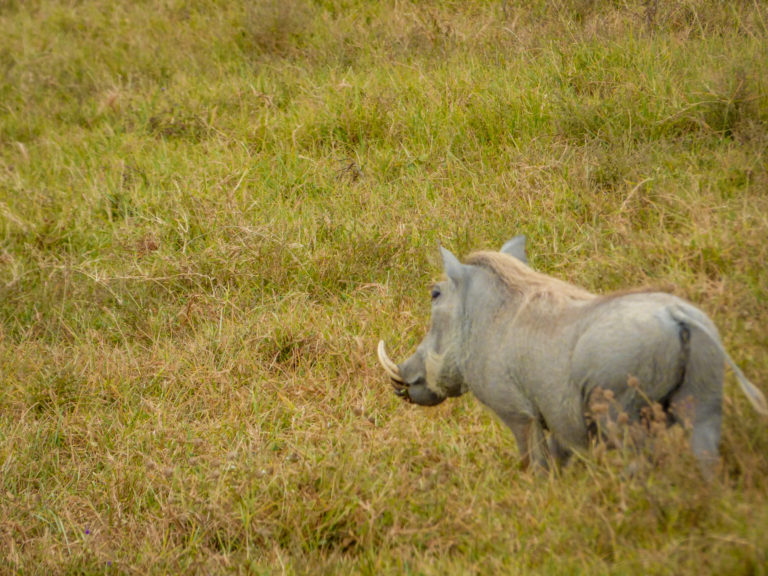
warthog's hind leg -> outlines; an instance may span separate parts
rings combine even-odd
[[[690,443],[692,452],[696,458],[703,477],[708,480],[714,479],[719,465],[719,446],[721,434],[722,416],[722,409],[719,401],[706,398],[696,401],[690,396],[682,399],[678,397],[672,404],[672,410],[675,420],[684,425],[691,427]]]
[[[690,423],[692,426],[690,442],[692,451],[697,459],[702,475],[710,481],[716,474],[719,463],[719,446],[721,433],[723,385],[725,365],[725,355],[717,339],[717,335],[709,333],[707,327],[696,324],[684,324],[681,330],[681,336],[687,355],[687,360],[682,384],[671,397],[671,409],[676,419],[684,424]]]

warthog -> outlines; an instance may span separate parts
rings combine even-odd
[[[469,391],[498,415],[514,434],[525,467],[532,462],[546,467],[549,454],[560,464],[575,450],[585,449],[607,415],[590,414],[590,396],[597,390],[609,391],[621,411],[636,422],[650,401],[661,404],[669,422],[688,421],[691,425],[691,448],[705,475],[710,476],[718,462],[725,361],[731,366],[746,396],[762,415],[768,414],[765,397],[744,376],[725,351],[715,325],[702,311],[672,294],[646,291],[597,295],[528,267],[523,236],[507,241],[500,252],[474,252],[463,265],[447,250],[440,248],[446,279],[432,286],[431,328],[412,356],[398,365],[388,358],[383,341],[379,343],[378,358],[391,379],[396,393],[411,403],[432,406]],[[549,447],[545,442],[545,430],[549,431]]]

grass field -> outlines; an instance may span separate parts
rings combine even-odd
[[[599,292],[639,286],[660,286],[692,300],[713,317],[733,358],[756,385],[768,393],[768,5],[759,0],[533,1],[428,0],[94,1],[0,0],[0,507],[0,572],[31,574],[201,573],[314,574],[768,574],[768,429],[727,376],[720,479],[709,487],[700,482],[679,429],[658,440],[638,474],[626,476],[627,454],[599,451],[555,474],[521,472],[512,435],[469,395],[429,410],[404,404],[394,396],[374,354],[379,337],[388,341],[393,358],[405,358],[429,325],[429,283],[439,276],[438,242],[459,254],[497,247],[514,234],[527,233],[532,266]]]

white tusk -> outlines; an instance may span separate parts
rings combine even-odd
[[[383,340],[380,340],[377,351],[379,361],[391,379],[399,383],[404,383],[404,379],[400,376],[398,366],[388,357]]]

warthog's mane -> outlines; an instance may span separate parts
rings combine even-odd
[[[553,304],[576,300],[585,301],[595,299],[596,295],[591,293],[586,290],[553,277],[537,272],[514,257],[498,252],[483,251],[470,254],[466,259],[467,264],[480,267],[492,273],[510,291],[521,296],[527,300],[542,298]]]

